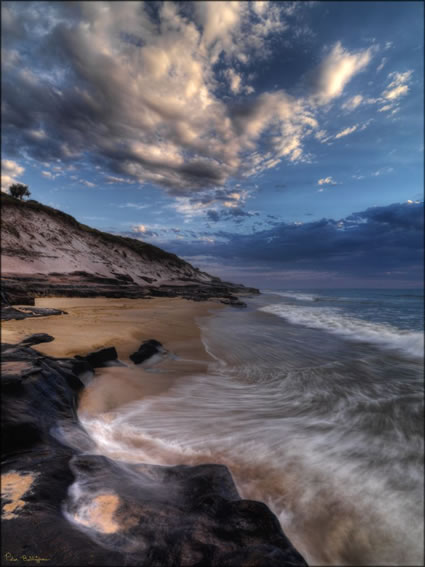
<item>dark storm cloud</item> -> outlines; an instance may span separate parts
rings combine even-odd
[[[347,218],[347,220],[356,222],[359,219],[367,219],[372,221],[377,225],[391,226],[394,230],[403,230],[410,231],[412,230],[419,231],[423,230],[424,221],[423,212],[423,204],[419,203],[408,203],[406,204],[393,204],[389,206],[376,207],[370,208],[361,213],[356,213]]]
[[[406,277],[421,278],[423,258],[423,203],[407,203],[367,209],[339,221],[328,219],[302,224],[291,224],[281,223],[270,229],[244,235],[220,231],[220,237],[226,239],[227,243],[219,242],[205,246],[202,242],[189,244],[180,243],[171,245],[173,251],[188,256],[207,255],[242,265],[278,266],[286,269],[322,270],[367,277],[374,277],[393,272],[405,273]]]
[[[217,211],[213,210],[209,210],[207,213],[207,218],[211,221],[216,222],[220,221],[221,217],[219,213]]]
[[[244,219],[259,215],[259,212],[249,212],[245,211],[240,207],[235,206],[227,208],[219,210],[221,211],[211,210],[207,211],[206,215],[208,219],[213,222],[217,222],[232,219],[238,222],[242,222]]]

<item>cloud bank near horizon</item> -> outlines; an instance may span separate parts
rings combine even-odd
[[[317,280],[342,280],[354,278],[365,281],[383,279],[416,282],[423,282],[423,258],[424,202],[409,202],[380,207],[374,207],[339,220],[327,219],[304,223],[277,223],[272,228],[249,234],[241,234],[225,232],[209,233],[208,237],[165,242],[166,248],[188,259],[204,269],[215,270],[219,273],[255,277],[259,280],[270,278],[272,273],[283,281],[295,273],[298,281],[310,282]]]

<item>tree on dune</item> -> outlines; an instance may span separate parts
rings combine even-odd
[[[27,185],[26,185],[19,183],[13,183],[9,188],[9,192],[11,196],[20,200],[23,200],[24,197],[29,197],[31,193],[30,192]]]

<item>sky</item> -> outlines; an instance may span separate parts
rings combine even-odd
[[[65,211],[90,226],[150,242],[177,254],[202,269],[223,279],[263,288],[416,287],[423,285],[424,89],[424,2],[207,2],[72,2],[2,2],[2,192],[15,182],[28,184],[33,199]]]

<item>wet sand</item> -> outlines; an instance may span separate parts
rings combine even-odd
[[[47,333],[55,337],[54,341],[34,346],[41,353],[56,357],[69,357],[86,354],[100,348],[114,346],[117,350],[119,360],[129,365],[97,369],[94,379],[89,382],[81,395],[79,410],[91,413],[102,413],[110,411],[123,404],[150,395],[155,395],[168,389],[176,379],[205,370],[212,358],[205,350],[196,320],[223,306],[215,301],[195,302],[179,298],[129,299],[89,298],[36,298],[36,306],[62,309],[68,314],[8,321],[3,323],[2,342],[15,343],[34,333]],[[142,342],[149,339],[155,339],[161,342],[169,354],[162,358],[155,358],[142,365],[134,365],[129,359],[129,355],[136,351]]]

